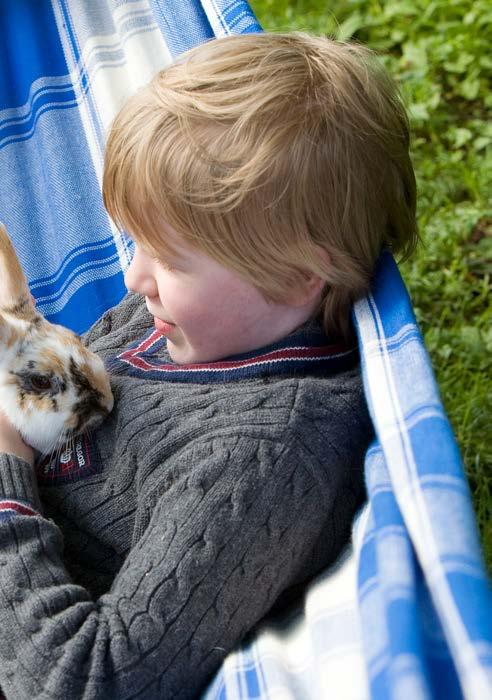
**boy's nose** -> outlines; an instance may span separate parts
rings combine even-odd
[[[151,266],[146,263],[145,257],[140,250],[136,249],[132,260],[124,275],[125,285],[129,291],[133,291],[148,297],[152,297],[156,295],[157,291],[157,286],[151,270]]]

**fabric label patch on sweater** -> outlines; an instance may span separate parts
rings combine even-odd
[[[40,461],[36,466],[38,482],[47,485],[65,483],[87,478],[102,471],[102,461],[96,444],[89,433],[78,437],[65,447],[64,451],[54,457],[49,456]]]

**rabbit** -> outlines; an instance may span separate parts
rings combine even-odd
[[[5,227],[0,223],[0,408],[21,435],[24,441],[44,456],[62,448],[65,443],[99,424],[113,409],[113,397],[108,375],[101,359],[86,348],[75,333],[61,326],[50,323],[37,311],[21,266]]]

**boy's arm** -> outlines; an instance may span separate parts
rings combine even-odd
[[[315,539],[325,530],[328,539],[336,524],[330,523],[330,509],[311,475],[302,467],[308,456],[274,441],[237,438],[226,448],[211,443],[184,453],[178,466],[186,471],[172,486],[164,481],[148,495],[155,503],[147,502],[141,510],[151,518],[107,594],[94,602],[86,590],[71,582],[62,562],[63,539],[57,525],[34,512],[39,505],[34,474],[25,462],[0,455],[0,503],[18,501],[10,513],[5,505],[0,525],[0,686],[8,697],[25,697],[38,694],[41,688],[53,699],[130,697],[179,699],[195,697],[227,654],[271,607],[282,590],[302,571]]]

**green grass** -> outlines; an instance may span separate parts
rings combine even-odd
[[[490,378],[492,371],[492,306],[490,302],[492,267],[492,204],[489,198],[492,191],[492,124],[490,117],[492,102],[492,59],[489,48],[492,37],[492,6],[488,0],[353,0],[327,2],[319,0],[249,0],[264,29],[270,31],[305,30],[346,40],[355,39],[378,51],[382,60],[399,84],[410,115],[412,130],[412,154],[419,190],[418,218],[422,244],[412,260],[401,266],[432,361],[444,404],[460,447],[471,489],[488,569],[492,574],[492,394]]]

